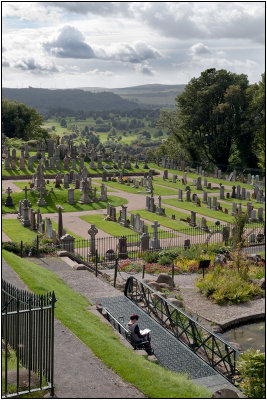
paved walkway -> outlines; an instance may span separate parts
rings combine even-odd
[[[131,385],[125,382],[115,373],[104,365],[83,342],[82,342],[67,328],[59,321],[55,319],[55,391],[56,397],[65,399],[72,398],[145,398],[144,394]],[[79,271],[79,275],[83,277],[80,282],[87,281],[87,285],[83,283],[84,292],[88,294],[97,293],[101,296],[107,292],[108,295],[118,295],[119,292],[115,289],[108,290],[107,284],[93,277],[93,275],[88,276],[88,272],[84,271]],[[8,264],[3,259],[2,264],[2,278],[21,289],[25,290],[29,289]],[[67,276],[70,268],[66,263],[60,261],[52,264],[58,272],[65,269]],[[95,279],[103,284],[99,285],[99,291],[95,292]],[[39,264],[48,267],[47,262],[39,262]],[[86,281],[84,275],[86,273]]]

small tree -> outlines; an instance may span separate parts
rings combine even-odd
[[[265,353],[260,353],[260,350],[249,349],[241,355],[241,357],[238,363],[238,368],[242,378],[242,383],[241,381],[240,386],[244,394],[249,398],[265,398]]]

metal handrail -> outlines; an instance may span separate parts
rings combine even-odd
[[[153,313],[156,317],[161,325],[166,326],[169,321],[168,333],[170,333],[188,347],[192,351],[218,372],[234,383],[234,378],[237,373],[236,366],[236,361],[240,353],[236,348],[215,333],[210,330],[185,312],[177,307],[148,285],[132,275],[128,279],[125,286],[124,295],[136,304],[149,315]],[[156,300],[151,297],[156,295]],[[143,302],[143,308],[139,303]]]

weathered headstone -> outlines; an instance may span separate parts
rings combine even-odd
[[[90,236],[90,255],[95,255],[96,248],[95,247],[95,237],[97,234],[98,233],[98,229],[96,228],[94,224],[92,224],[90,230],[89,228],[88,233]]]
[[[69,188],[68,191],[68,203],[72,205],[73,204],[75,203],[74,196],[74,190],[73,188]]]

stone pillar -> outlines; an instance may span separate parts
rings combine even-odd
[[[154,224],[151,225],[153,229],[153,237],[151,241],[151,245],[152,249],[160,249],[160,242],[158,238],[158,228],[160,227],[160,223],[159,225],[158,221],[154,221]]]

